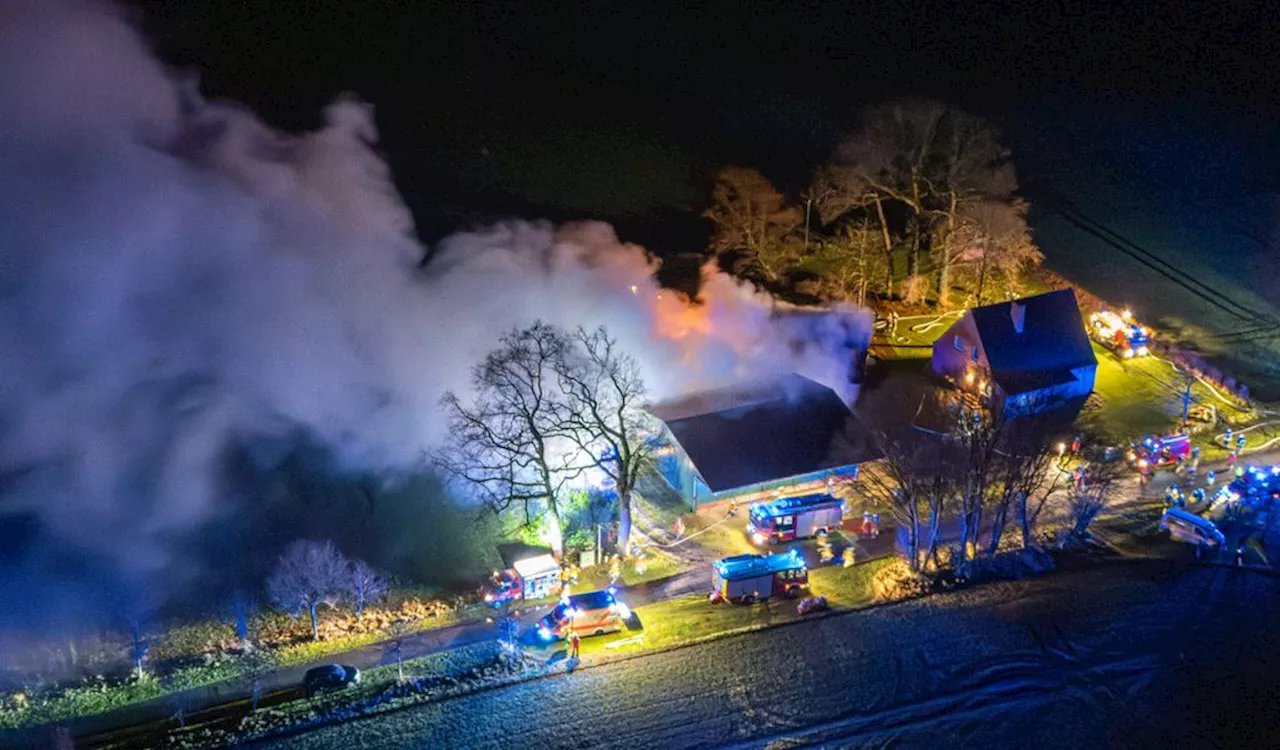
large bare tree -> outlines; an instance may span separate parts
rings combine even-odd
[[[877,427],[861,422],[854,422],[852,428],[864,432],[872,441],[881,457],[878,461],[863,467],[855,486],[877,504],[889,508],[898,528],[904,529],[906,547],[905,555],[912,570],[919,571],[929,560],[936,564],[942,522],[949,512],[957,491],[954,449],[939,437],[915,430],[908,424],[895,427]]]
[[[916,290],[925,274],[938,274],[938,303],[946,307],[956,266],[992,263],[991,268],[1014,269],[1039,257],[1031,248],[1025,221],[1025,205],[1017,198],[1017,182],[1008,151],[1001,145],[999,133],[986,121],[958,109],[930,100],[904,99],[864,110],[858,129],[838,147],[830,164],[820,170],[813,192],[822,198],[824,222],[853,211],[860,217],[874,217],[882,228],[884,247],[892,254],[891,234],[901,237],[907,258],[907,276]]]
[[[644,409],[647,393],[637,361],[621,349],[604,327],[589,331],[581,327],[571,334],[572,345],[557,364],[558,381],[565,398],[559,420],[564,433],[596,467],[613,481],[617,495],[619,524],[618,549],[624,556],[629,554],[632,496],[640,473],[650,464],[652,457],[649,439],[656,431],[655,419]]]
[[[703,215],[716,225],[711,247],[718,253],[735,252],[742,256],[736,271],[757,275],[770,282],[777,282],[783,279],[803,255],[805,248],[793,235],[804,221],[800,208],[789,205],[786,198],[766,177],[756,170],[730,165],[718,174],[713,188],[711,204]]]
[[[450,477],[464,484],[496,513],[518,508],[528,525],[542,518],[547,523],[551,543],[557,555],[563,552],[561,505],[566,490],[592,463],[577,447],[588,438],[567,433],[563,418],[566,402],[557,379],[557,368],[564,360],[572,342],[562,330],[540,321],[529,327],[509,332],[502,337],[500,346],[472,369],[472,398],[468,403],[450,391],[441,399],[449,424],[450,442],[436,457],[437,465]]]

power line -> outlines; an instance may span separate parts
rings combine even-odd
[[[1246,322],[1256,324],[1261,322],[1266,317],[1231,300],[1216,290],[1191,277],[1185,277],[1166,263],[1103,226],[1070,208],[1059,207],[1052,210],[1062,218],[1086,233],[1100,240],[1194,295],[1234,317]]]

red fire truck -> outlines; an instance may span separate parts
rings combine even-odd
[[[1175,465],[1189,457],[1191,452],[1190,436],[1185,434],[1176,434],[1155,438],[1148,435],[1141,443],[1134,445],[1128,453],[1128,460],[1137,468],[1142,468],[1144,464],[1153,468],[1164,468]]]
[[[772,596],[779,595],[794,597],[808,586],[807,568],[797,549],[789,552],[770,555],[743,555],[721,559],[713,564],[713,588],[710,598],[711,602],[727,601],[748,604],[768,599]]]
[[[838,529],[842,522],[845,509],[842,499],[826,494],[813,494],[803,496],[783,498],[754,505],[750,509],[747,533],[756,545],[767,545],[814,536]]]

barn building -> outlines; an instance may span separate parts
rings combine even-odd
[[[794,373],[765,384],[705,392],[652,408],[663,427],[656,458],[660,473],[691,509],[710,503],[731,500],[747,502],[781,492],[787,495],[827,487],[832,481],[856,475],[859,464],[876,457],[868,442],[851,433],[850,409],[831,388]]]

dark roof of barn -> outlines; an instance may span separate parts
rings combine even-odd
[[[1068,288],[1014,301],[973,308],[971,313],[994,379],[1008,393],[1026,392],[1059,382],[1070,382],[1065,377],[1071,369],[1097,364],[1073,290]],[[1023,331],[1019,334],[1013,327],[1012,306],[1015,302],[1025,307]]]
[[[536,546],[521,542],[513,542],[496,545],[505,569],[510,569],[514,567],[515,562],[544,555],[552,554],[552,550],[546,547]]]
[[[851,412],[834,390],[795,374],[761,386],[708,392],[653,408],[654,414],[662,419],[711,490],[717,492],[859,463],[876,457],[867,440],[853,446],[844,434]]]

